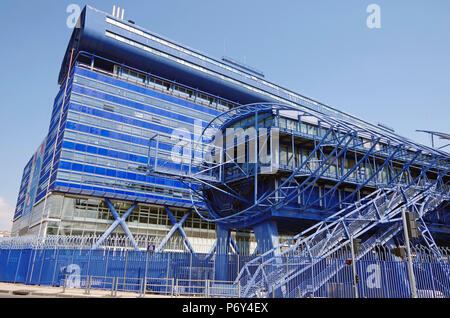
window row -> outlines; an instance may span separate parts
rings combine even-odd
[[[119,171],[115,172],[112,170],[105,170],[105,177],[97,176],[103,174],[100,168],[92,168],[92,171],[87,171],[79,173],[65,169],[65,165],[63,170],[58,170],[57,179],[61,181],[65,181],[83,184],[84,185],[105,186],[114,189],[125,189],[125,190],[142,192],[148,194],[153,193],[153,194],[167,197],[190,200],[190,192],[180,188],[176,188],[172,186],[167,188],[163,187],[159,184],[152,184],[148,182],[144,183],[138,183],[127,180],[145,181],[147,179],[145,175],[139,178],[139,175],[134,173],[128,173]],[[108,175],[108,171],[112,172]],[[72,165],[74,169],[76,168]]]
[[[292,146],[288,145],[280,145],[280,164],[286,166],[297,167],[301,166],[305,161],[305,171],[314,171],[322,165],[323,161],[318,158],[316,153],[307,162],[307,160],[313,150],[297,147],[296,146],[294,156],[292,152]],[[339,158],[332,163],[334,156],[322,166],[324,168],[330,164],[329,168],[327,169],[326,174],[330,176],[341,176],[345,175],[356,166],[358,159],[343,158]],[[372,163],[373,164],[360,165],[347,176],[353,179],[367,179],[373,175],[380,167],[380,164]],[[377,175],[374,180],[385,184],[389,179],[389,170],[386,165]],[[325,158],[328,156],[325,153]]]
[[[75,124],[81,124],[87,126],[91,126],[97,130],[95,131],[107,130],[113,134],[123,134],[128,139],[138,140],[140,144],[148,145],[148,139],[158,135],[158,138],[165,138],[168,140],[175,134],[179,132],[187,132],[197,139],[200,138],[194,134],[195,127],[189,124],[179,124],[175,122],[162,124],[146,129],[142,129],[136,126],[124,124],[119,121],[111,120],[104,117],[89,115],[83,112],[78,112],[76,105],[68,114],[67,119],[72,123],[65,126],[69,128]]]
[[[63,225],[69,225],[70,223],[65,221],[76,220],[82,221],[84,219],[93,222],[96,220],[103,221],[102,226],[104,226],[104,221],[112,221],[114,219],[106,204],[103,200],[71,198],[67,197],[64,200],[62,212],[61,217],[63,221]],[[134,225],[154,225],[173,226],[168,215],[163,207],[142,205],[138,205],[130,215],[126,221],[130,227]],[[203,220],[195,213],[191,213],[187,218],[183,226],[184,228],[215,229],[214,223]],[[130,207],[130,204],[111,201],[120,216]],[[183,210],[171,209],[171,212],[178,222],[187,212]]]
[[[88,87],[118,96],[122,99],[124,97],[135,101],[142,105],[136,105],[140,110],[145,111],[148,107],[157,108],[163,110],[188,116],[192,118],[199,118],[208,122],[217,114],[217,112],[213,112],[206,109],[204,111],[196,110],[191,107],[186,106],[177,103],[173,103],[147,95],[136,93],[104,83],[96,81],[80,75],[75,75],[75,81],[78,85],[82,85]]]
[[[78,105],[73,104],[69,113],[75,111],[83,112],[84,113],[89,112],[95,115],[91,120],[93,124],[101,126],[101,120],[107,118],[117,122],[123,123],[123,125],[118,125],[124,132],[137,134],[139,136],[145,136],[149,134],[145,129],[150,129],[152,123],[161,126],[174,128],[185,128],[191,131],[193,124],[154,114],[149,114],[138,112],[130,108],[119,106],[116,103],[115,106],[109,105],[107,101],[98,100],[84,96],[80,96],[72,92],[72,101],[73,101],[89,108],[84,109]],[[97,109],[101,111],[109,111],[118,115],[111,115],[96,111],[92,111],[89,109]],[[133,118],[127,118],[120,115],[129,116]]]
[[[102,137],[95,135],[87,134],[79,132],[66,129],[64,135],[65,140],[71,140],[86,144],[103,147],[107,149],[111,149],[123,151],[129,153],[133,153],[148,156],[149,146],[141,146],[123,141],[118,141],[113,139]]]

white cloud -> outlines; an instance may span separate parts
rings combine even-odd
[[[12,225],[13,212],[13,208],[3,199],[5,198],[0,197],[0,231],[11,231]]]

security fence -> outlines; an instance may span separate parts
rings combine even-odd
[[[0,281],[33,285],[53,286],[65,288],[81,288],[88,292],[94,289],[109,290],[113,296],[119,291],[133,292],[139,295],[151,294],[165,296],[202,297],[244,297],[250,287],[255,291],[253,297],[321,297],[344,298],[362,297],[369,298],[407,298],[412,296],[407,260],[398,248],[378,247],[353,262],[349,250],[343,250],[322,259],[301,259],[293,255],[281,258],[264,271],[274,276],[281,272],[291,273],[281,286],[267,284],[267,279],[256,279],[252,281],[243,279],[236,279],[244,265],[257,256],[228,254],[228,281],[215,281],[215,260],[219,257],[215,254],[196,254],[184,252],[155,252],[151,250],[136,251],[125,248],[104,248],[93,250],[82,244],[77,248],[71,243],[65,244],[59,239],[54,238],[51,244],[22,239],[0,240]],[[437,259],[431,251],[424,247],[415,247],[412,254],[414,278],[416,283],[418,297],[429,298],[450,297],[450,278],[449,249],[441,248],[442,259]],[[256,272],[256,267],[248,270]]]
[[[85,294],[90,294],[92,290],[100,290],[109,291],[111,297],[117,296],[117,292],[133,292],[140,296],[151,295],[177,297],[231,298],[237,298],[240,294],[240,284],[238,283],[223,281],[201,280],[154,278],[147,277],[141,278],[108,277],[100,276],[77,276],[74,280],[70,275],[66,275],[62,283],[62,292],[64,293],[71,289],[83,289]]]
[[[359,260],[355,262],[355,273],[350,259],[338,259],[326,258],[318,260],[299,260],[291,259],[289,263],[281,262],[275,266],[271,264],[272,269],[265,268],[266,275],[280,272],[280,267],[286,267],[285,272],[289,270],[293,274],[287,278],[289,281],[279,287],[272,285],[268,291],[264,280],[258,280],[259,286],[251,285],[252,289],[257,290],[253,295],[257,297],[274,297],[297,298],[313,297],[330,298],[410,298],[412,294],[407,262],[399,260],[395,261],[390,260],[372,259]],[[430,262],[414,262],[413,267],[418,297],[423,298],[450,298],[450,278],[448,274],[450,270],[450,264],[446,264]],[[242,294],[246,296],[246,287],[250,285],[241,282]]]

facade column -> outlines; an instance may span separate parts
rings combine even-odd
[[[258,224],[253,227],[254,232],[258,247],[259,254],[263,254],[268,251],[271,250],[279,244],[279,237],[276,222],[268,220]],[[278,254],[277,250],[274,254]]]
[[[220,281],[226,281],[230,280],[228,276],[228,267],[229,257],[231,238],[231,234],[230,230],[226,228],[221,225],[217,225],[217,231],[216,229],[217,237],[216,253],[215,268],[215,280]]]
[[[253,226],[254,233],[257,243],[258,252],[262,255],[266,253],[268,254],[263,257],[262,261],[264,262],[269,260],[280,255],[280,249],[276,248],[279,244],[279,238],[277,226],[276,222],[268,220]],[[277,268],[272,265],[277,264],[282,264],[282,258],[277,258],[273,261],[269,262],[270,265],[262,267],[266,276],[271,272]],[[273,286],[267,286],[268,290],[266,290],[270,295],[279,298],[284,297],[283,291],[279,288],[273,289]]]

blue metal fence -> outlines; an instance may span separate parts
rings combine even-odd
[[[0,281],[5,282],[62,287],[65,283],[72,287],[99,289],[110,289],[140,292],[145,278],[146,290],[163,295],[171,293],[175,289],[194,294],[205,289],[209,282],[214,280],[214,264],[216,256],[208,258],[208,254],[198,255],[188,253],[166,252],[158,253],[108,249],[101,250],[48,248],[0,248]],[[355,262],[355,277],[346,252],[340,254],[314,261],[314,266],[308,266],[308,262],[291,257],[280,260],[269,273],[284,270],[294,273],[290,282],[278,290],[274,287],[252,286],[261,292],[260,297],[317,297],[354,298],[357,292],[359,298],[410,298],[411,294],[407,261],[393,255],[388,251],[376,251]],[[418,296],[430,298],[450,297],[450,278],[447,274],[450,270],[447,255],[444,263],[435,261],[432,257],[420,252],[415,252],[413,266]],[[240,270],[254,256],[228,255],[228,264],[229,280],[234,281]],[[247,282],[235,282],[243,285]]]

